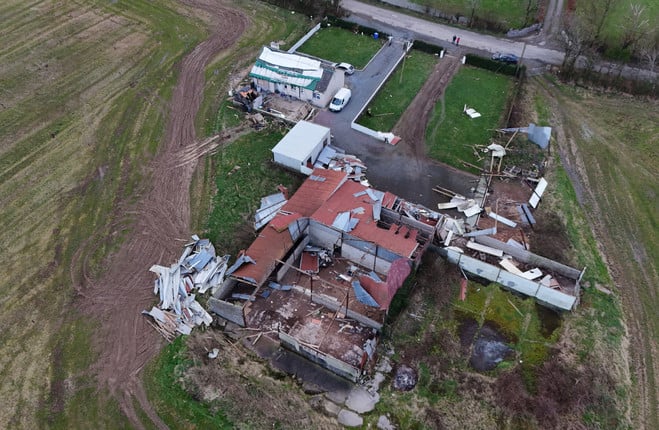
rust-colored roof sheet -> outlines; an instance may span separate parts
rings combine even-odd
[[[282,208],[283,211],[291,212],[295,215],[277,214],[270,224],[264,228],[245,253],[254,260],[257,264],[245,264],[234,272],[231,277],[237,278],[260,285],[268,278],[277,265],[276,259],[281,260],[292,247],[293,243],[287,227],[291,222],[300,217],[307,217],[314,213],[347,179],[347,173],[343,172],[317,168],[312,173],[316,180],[308,178]]]
[[[262,285],[275,268],[277,264],[276,259],[281,260],[291,248],[293,244],[289,231],[287,229],[281,232],[277,232],[274,228],[265,227],[247,250],[246,254],[254,260],[257,264],[245,264],[235,271],[231,276],[258,285]]]
[[[364,288],[374,299],[380,305],[380,309],[384,310],[388,309],[395,294],[401,287],[411,272],[411,264],[410,260],[401,258],[394,261],[388,273],[386,282],[378,282],[369,276],[359,276],[360,283]]]
[[[284,206],[282,210],[290,212],[297,212],[303,217],[310,217],[339,187],[346,181],[348,176],[346,172],[315,168],[311,176],[300,187]],[[319,178],[324,178],[324,180],[313,180],[311,177]]]
[[[268,227],[274,228],[276,231],[281,232],[287,229],[290,224],[301,217],[300,213],[294,212],[296,213],[284,214],[280,213],[276,214],[274,218],[269,222]]]
[[[359,183],[352,181],[347,181],[311,216],[315,220],[330,227],[339,213],[351,211],[360,207],[364,208],[363,214],[351,212],[350,217],[359,219],[358,223],[349,234],[361,239],[375,243],[394,253],[403,257],[411,257],[418,245],[416,238],[416,231],[411,231],[406,227],[399,228],[395,224],[388,230],[378,227],[376,222],[373,218],[373,200],[367,195],[353,196],[368,188]],[[393,195],[385,194],[385,198],[391,199]]]
[[[387,208],[392,209],[394,205],[397,198],[397,196],[387,191],[386,191],[384,196],[382,200],[382,206]]]

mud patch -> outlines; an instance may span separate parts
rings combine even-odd
[[[536,302],[535,307],[536,311],[541,324],[540,327],[540,331],[541,335],[545,338],[550,338],[557,328],[558,329],[561,325],[561,316],[556,312],[550,309],[540,305]]]

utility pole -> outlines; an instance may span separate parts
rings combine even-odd
[[[514,96],[510,107],[506,122],[506,126],[509,126],[510,119],[512,114],[512,111],[516,102],[521,86],[522,81],[519,75],[519,71],[524,57],[525,51],[527,44],[528,43],[524,42],[523,49],[520,57],[517,63],[515,71],[516,84]]]

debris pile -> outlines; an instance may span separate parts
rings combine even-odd
[[[192,328],[201,324],[210,325],[212,318],[196,300],[192,291],[196,290],[202,294],[210,289],[213,293],[223,282],[228,269],[229,256],[216,256],[215,249],[209,239],[201,239],[194,234],[192,243],[187,244],[178,262],[168,267],[157,265],[153,265],[149,270],[159,276],[154,283],[154,293],[160,296],[160,302],[149,311],[142,311],[143,314],[151,316],[155,323],[154,328],[162,334],[168,341],[172,341],[179,333],[187,335],[191,333]]]
[[[344,171],[348,174],[348,178],[361,183],[366,180],[365,173],[367,167],[360,159],[353,155],[337,153],[330,161],[327,167],[328,170]]]
[[[262,197],[260,207],[255,214],[255,221],[254,226],[257,231],[270,222],[275,217],[282,207],[286,204],[287,200],[283,192],[282,192]]]

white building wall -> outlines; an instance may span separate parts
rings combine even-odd
[[[341,233],[336,231],[313,220],[310,220],[310,228],[309,232],[311,237],[311,243],[315,245],[331,249],[335,246],[341,246]]]
[[[274,153],[273,151],[274,161],[277,163],[285,166],[295,171],[300,172],[302,165],[300,161],[279,153]]]

